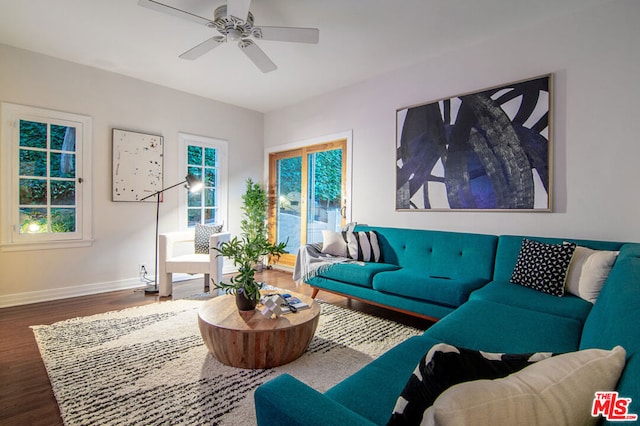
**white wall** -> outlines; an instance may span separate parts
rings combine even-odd
[[[229,226],[232,232],[238,232],[241,200],[245,178],[251,177],[257,180],[263,176],[262,140],[263,136],[263,114],[172,90],[119,75],[0,45],[0,101],[27,105],[93,116],[93,228],[94,244],[88,248],[18,252],[0,251],[0,306],[58,298],[139,285],[137,274],[138,263],[154,264],[155,203],[127,203],[111,201],[111,133],[114,128],[161,134],[165,141],[164,160],[165,184],[170,185],[184,179],[178,173],[178,131],[226,140],[229,144]],[[161,209],[160,232],[179,229],[177,210],[180,188],[166,192]]]
[[[640,241],[640,199],[637,186],[640,181],[640,77],[640,2],[633,0],[611,1],[582,13],[539,25],[442,55],[420,65],[395,72],[265,115],[265,144],[267,148],[353,128],[353,220],[374,225],[505,234],[509,233],[618,240]],[[555,141],[553,179],[553,213],[427,212],[395,212],[395,113],[396,109],[549,73],[555,74],[554,107]]]

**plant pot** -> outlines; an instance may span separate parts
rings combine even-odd
[[[257,300],[247,298],[241,290],[238,291],[235,296],[236,300],[236,304],[238,308],[238,310],[243,311],[249,311],[254,310],[257,304]]]

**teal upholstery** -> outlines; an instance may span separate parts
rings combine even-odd
[[[376,290],[324,278],[325,277],[315,277],[307,281],[310,285],[330,291],[342,294],[347,294],[351,297],[384,306],[391,307],[398,310],[411,312],[423,316],[431,318],[441,318],[453,311],[453,307],[408,297],[381,292]]]
[[[537,241],[550,244],[560,244],[565,241],[596,250],[619,250],[623,243],[602,241],[555,238],[551,238],[528,236],[522,236],[504,235],[499,237],[498,242],[493,280],[509,282],[519,253],[523,238],[526,238]]]
[[[551,298],[546,294],[520,285],[502,281],[493,281],[470,295],[469,300],[483,300],[505,304],[535,311],[542,312],[578,320],[582,323],[589,313],[593,305],[589,302],[576,296],[570,294],[566,294],[562,297],[555,296]]]
[[[326,396],[373,422],[379,423],[381,419],[389,418],[398,396],[418,363],[433,345],[440,342],[424,336],[410,338],[392,350],[387,352],[369,364],[366,369],[362,369],[351,376],[349,380],[343,381],[325,392]],[[362,388],[371,387],[371,384],[375,384],[376,400],[375,404],[361,397]],[[397,373],[390,376],[389,371]]]
[[[308,281],[314,286],[383,305],[440,319],[421,336],[408,339],[324,393],[317,392],[289,375],[283,375],[260,386],[255,392],[256,410],[259,425],[384,425],[389,419],[397,398],[418,362],[433,344],[443,342],[466,348],[491,352],[522,353],[545,351],[560,353],[590,348],[610,349],[619,344],[627,350],[627,363],[617,387],[620,398],[632,398],[630,413],[640,414],[640,273],[640,244],[584,240],[570,240],[592,249],[621,251],[595,305],[571,295],[560,297],[538,292],[509,282],[519,251],[523,236],[504,236],[489,238],[475,235],[387,228],[360,227],[360,230],[374,230],[379,233],[383,262],[399,267],[392,271],[380,270],[370,276],[370,287],[339,280],[346,275],[313,278]],[[569,239],[526,237],[549,243],[560,243]],[[475,257],[481,265],[469,264],[470,257]]]
[[[570,352],[578,349],[582,330],[582,321],[482,300],[470,300],[428,329],[424,334],[436,340],[467,348],[492,352],[523,353],[542,351],[549,352]]]
[[[377,236],[381,254],[381,263],[361,263],[334,264],[306,282],[317,288],[341,293],[398,310],[406,310],[436,319],[441,318],[467,300],[471,292],[492,280],[497,237],[492,235],[364,226],[358,225],[355,231],[374,231]],[[362,291],[363,286],[375,291]]]
[[[426,275],[424,271],[410,268],[404,268],[398,271],[378,273],[374,278],[373,283],[373,289],[383,292],[427,301],[434,302],[453,307],[459,306],[469,298],[469,294],[474,290],[479,288],[486,284],[487,280],[476,278],[449,278],[433,277]]]
[[[585,322],[579,349],[595,348],[610,349],[617,345],[623,346],[627,352],[627,362],[624,372],[617,389],[621,397],[633,397],[630,412],[640,415],[640,244],[627,244],[622,248],[618,259],[590,314]]]
[[[333,265],[319,273],[319,276],[337,281],[350,283],[359,286],[371,288],[374,276],[379,273],[385,271],[392,271],[400,268],[396,265],[381,263],[368,263],[364,264],[360,263],[341,263]]]

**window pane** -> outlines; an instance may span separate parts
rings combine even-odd
[[[75,181],[51,181],[51,205],[56,205],[75,206]]]
[[[75,136],[75,127],[70,127],[55,125],[51,125],[51,144],[50,148],[56,150],[60,150],[70,152],[75,152],[76,145]]]
[[[190,167],[192,166],[188,167],[188,173],[193,175],[197,178],[202,181],[202,168],[200,167]]]
[[[26,233],[43,233],[47,232],[47,223],[46,219],[47,217],[46,208],[22,208],[19,210],[20,232],[21,234]]]
[[[342,149],[337,149],[308,154],[308,182],[309,186],[307,190],[309,197],[307,217],[307,243],[322,242],[322,230],[339,231],[341,226],[341,213],[340,215],[342,184]]]
[[[216,209],[212,209],[206,208],[208,209],[204,209],[204,223],[212,225],[217,223],[216,218]]]
[[[188,195],[188,207],[198,207],[202,206],[201,195],[200,193],[193,193],[189,192]]]
[[[188,165],[198,165],[198,166],[202,165],[202,148],[198,146],[194,146],[190,145],[188,147]]]
[[[71,178],[75,177],[75,154],[61,153],[53,153],[53,151],[50,155],[50,177],[58,177]]]
[[[47,205],[47,191],[46,180],[40,179],[20,179],[19,189],[20,187],[19,204],[24,205]]]
[[[19,170],[19,174],[22,176],[39,176],[46,177],[46,170],[47,166],[46,159],[46,151],[39,151],[27,149],[20,149]]]
[[[205,186],[209,187],[216,186],[216,169],[209,168],[205,168],[205,180],[204,182]]]
[[[205,148],[205,166],[212,167],[216,167],[217,165],[217,150],[213,148]]]
[[[216,207],[215,198],[215,189],[211,188],[206,188],[204,191],[204,196],[205,200],[204,205],[206,207]]]
[[[195,224],[200,224],[202,215],[201,213],[201,209],[197,208],[195,209],[189,208],[188,211],[188,226],[194,228]]]
[[[76,228],[76,208],[51,208],[51,232],[57,233],[70,232],[75,232]]]
[[[20,120],[20,146],[26,147],[43,148],[47,148],[46,141],[47,143],[47,124],[28,121]]]

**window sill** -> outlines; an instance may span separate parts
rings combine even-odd
[[[5,243],[0,246],[3,252],[24,251],[39,250],[60,249],[84,247],[88,247],[92,245],[94,240],[89,240],[58,241],[43,242],[23,243]]]

